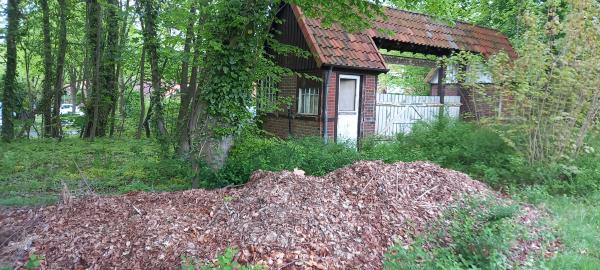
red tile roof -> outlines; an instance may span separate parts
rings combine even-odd
[[[387,71],[384,60],[373,40],[375,38],[403,43],[453,50],[458,50],[474,52],[487,56],[504,51],[512,57],[517,57],[515,52],[506,36],[495,30],[460,22],[451,26],[425,15],[389,8],[384,9],[387,18],[378,18],[373,21],[373,28],[353,33],[345,31],[338,24],[327,27],[322,26],[320,20],[305,17],[297,6],[291,6],[300,27],[314,56],[318,66],[327,65],[381,71]]]

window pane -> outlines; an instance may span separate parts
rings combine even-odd
[[[303,91],[301,88],[299,92],[298,107],[298,113],[304,113],[304,96]]]
[[[302,89],[299,89],[298,108],[298,114],[307,114],[314,115],[318,114],[319,96],[319,89],[315,88],[306,88]]]
[[[316,89],[310,89],[312,90],[311,95],[311,102],[310,113],[313,114],[317,114],[318,110],[318,97],[316,94]]]
[[[355,106],[357,87],[355,79],[341,79],[340,82],[339,103],[338,104],[340,111],[354,111],[356,110]]]

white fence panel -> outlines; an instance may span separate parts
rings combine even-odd
[[[389,94],[377,94],[376,115],[376,133],[381,136],[391,137],[401,133],[408,133],[412,130],[412,126],[419,121],[431,121],[437,118],[441,107],[439,96],[413,96]],[[452,118],[458,118],[460,113],[460,96],[445,96],[445,111],[446,115]]]

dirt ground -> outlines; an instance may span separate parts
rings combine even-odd
[[[381,269],[384,255],[388,247],[397,241],[406,244],[439,218],[444,209],[467,196],[498,196],[485,185],[463,174],[424,162],[388,164],[364,161],[333,172],[323,177],[304,176],[301,171],[276,173],[256,172],[247,184],[240,188],[213,190],[195,190],[171,193],[134,193],[118,196],[90,196],[78,199],[70,203],[40,208],[13,209],[0,209],[0,265],[11,265],[20,268],[29,254],[44,255],[43,269],[179,269],[182,255],[195,257],[206,262],[211,261],[227,247],[239,248],[236,258],[241,263],[263,263],[272,269]],[[541,214],[530,208],[527,217],[522,218],[524,223],[530,223]],[[528,247],[515,247],[526,255]],[[523,243],[531,246],[537,243]]]

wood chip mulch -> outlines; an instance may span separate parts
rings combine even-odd
[[[243,263],[263,263],[272,269],[382,269],[383,254],[396,241],[408,244],[417,235],[438,219],[445,208],[468,195],[494,195],[487,186],[463,174],[423,162],[387,164],[381,162],[363,161],[321,177],[304,176],[301,171],[273,173],[269,172],[256,172],[245,186],[235,189],[197,190],[169,193],[134,193],[118,196],[91,196],[75,200],[71,203],[35,209],[0,209],[0,263],[21,266],[29,254],[45,255],[44,269],[180,269],[181,255],[194,256],[206,262],[212,260],[227,247],[237,247],[239,251],[235,259]]]

